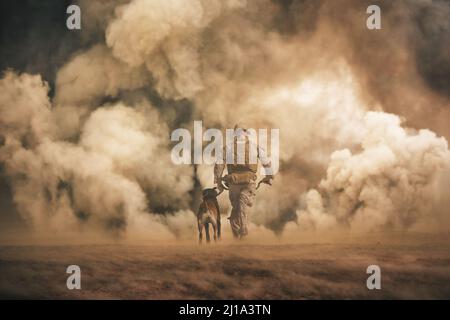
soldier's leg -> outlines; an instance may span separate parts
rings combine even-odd
[[[245,237],[248,233],[248,216],[252,206],[253,206],[254,199],[256,192],[256,188],[254,183],[251,183],[242,188],[239,199],[240,205],[240,220],[241,224],[240,233],[240,237]]]
[[[240,216],[240,205],[241,205],[239,200],[240,196],[240,186],[238,185],[230,185],[229,188],[229,197],[232,208],[231,214],[229,220],[233,235],[235,238],[239,237],[241,225]]]

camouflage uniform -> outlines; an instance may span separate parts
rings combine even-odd
[[[234,237],[245,237],[248,233],[248,215],[251,207],[252,207],[256,192],[256,182],[252,182],[247,184],[239,185],[229,184],[229,197],[232,207],[230,218],[229,218],[232,231]]]
[[[264,168],[270,167],[270,162],[266,157],[264,150],[258,146],[253,146],[257,152],[256,164],[249,164],[249,159],[248,154],[250,149],[249,144],[252,143],[246,140],[246,146],[245,150],[246,154],[245,159],[245,164],[236,164],[236,140],[235,143],[234,148],[225,148],[224,156],[231,152],[235,153],[234,159],[235,163],[233,164],[227,164],[228,175],[233,174],[241,175],[250,177],[244,182],[235,183],[231,182],[228,182],[229,192],[229,198],[232,208],[231,214],[229,218],[233,236],[236,238],[242,238],[248,234],[248,219],[251,207],[252,207],[256,193],[256,183],[258,163],[257,160],[260,160]],[[225,168],[226,157],[224,157],[223,165],[216,163],[214,169],[215,182],[219,185]]]

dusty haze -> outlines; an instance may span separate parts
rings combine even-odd
[[[280,171],[271,188],[265,186],[258,192],[251,219],[254,239],[295,240],[306,234],[315,237],[329,233],[412,232],[442,233],[449,230],[449,153],[447,141],[450,137],[450,3],[446,1],[376,1],[382,7],[382,30],[370,31],[366,28],[366,8],[373,1],[166,0],[81,1],[82,31],[65,31],[63,9],[60,26],[35,19],[40,31],[22,26],[15,33],[28,35],[28,41],[1,36],[2,74],[0,81],[0,158],[2,237],[4,243],[42,238],[55,243],[73,238],[90,239],[94,242],[142,240],[151,243],[195,240],[196,229],[194,213],[198,205],[200,189],[213,184],[212,166],[175,166],[170,159],[170,131],[180,127],[193,130],[193,120],[202,120],[205,127],[230,128],[239,120],[254,128],[280,128]],[[225,195],[219,199],[225,216],[230,206]],[[47,40],[53,46],[48,54],[40,49]],[[5,18],[2,23],[11,29],[14,24]]]

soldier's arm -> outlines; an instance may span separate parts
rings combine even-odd
[[[216,163],[214,166],[214,183],[216,183],[216,184],[220,182],[224,171],[225,165],[224,163],[220,164]]]
[[[264,169],[265,173],[265,180],[266,178],[269,180],[273,179],[274,177],[269,169],[271,168],[271,162],[267,155],[263,147],[258,146],[258,157]]]

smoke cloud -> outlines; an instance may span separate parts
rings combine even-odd
[[[164,208],[188,206],[187,194],[192,187],[192,172],[190,168],[175,166],[168,162],[159,160],[170,156],[166,138],[169,134],[167,126],[159,121],[157,112],[148,104],[131,108],[120,103],[99,108],[89,114],[81,129],[77,143],[66,142],[54,138],[58,124],[53,112],[59,112],[57,107],[52,109],[48,97],[48,87],[39,76],[19,75],[9,72],[1,81],[2,96],[1,101],[2,136],[4,140],[1,159],[11,180],[15,203],[22,216],[40,231],[69,230],[75,231],[92,226],[100,226],[107,230],[119,232],[146,224],[150,233],[154,229],[166,230],[164,219],[152,216],[149,210],[153,208],[155,213]]]
[[[232,128],[238,122],[254,128],[280,128],[280,168],[273,186],[259,189],[251,218],[255,229],[296,235],[306,230],[355,230],[364,231],[420,228],[429,222],[450,224],[442,212],[449,195],[445,185],[449,162],[448,140],[450,115],[448,41],[450,34],[448,19],[449,3],[445,1],[378,1],[382,11],[382,30],[370,31],[366,28],[366,9],[371,1],[318,1],[296,0],[283,1],[205,0],[181,1],[108,0],[104,1],[78,1],[84,15],[82,41],[75,53],[66,56],[54,79],[43,79],[38,75],[7,70],[0,81],[0,120],[2,179],[8,182],[17,212],[37,231],[88,232],[100,230],[125,237],[182,238],[195,236],[195,215],[200,189],[212,185],[212,167],[175,166],[170,160],[170,131],[179,127],[192,129],[193,120],[202,120],[205,127]],[[224,214],[230,208],[226,197],[221,195],[220,203]]]
[[[302,227],[329,228],[335,227],[339,223],[350,228],[365,231],[383,228],[405,228],[414,225],[420,218],[429,215],[437,194],[436,179],[439,171],[449,164],[449,155],[447,141],[443,138],[439,138],[431,131],[408,132],[400,126],[400,118],[390,114],[369,112],[364,119],[366,131],[363,135],[360,151],[354,154],[348,149],[336,151],[332,154],[326,177],[319,183],[318,190],[314,189],[307,192],[305,199],[306,209],[298,211],[298,225]]]

